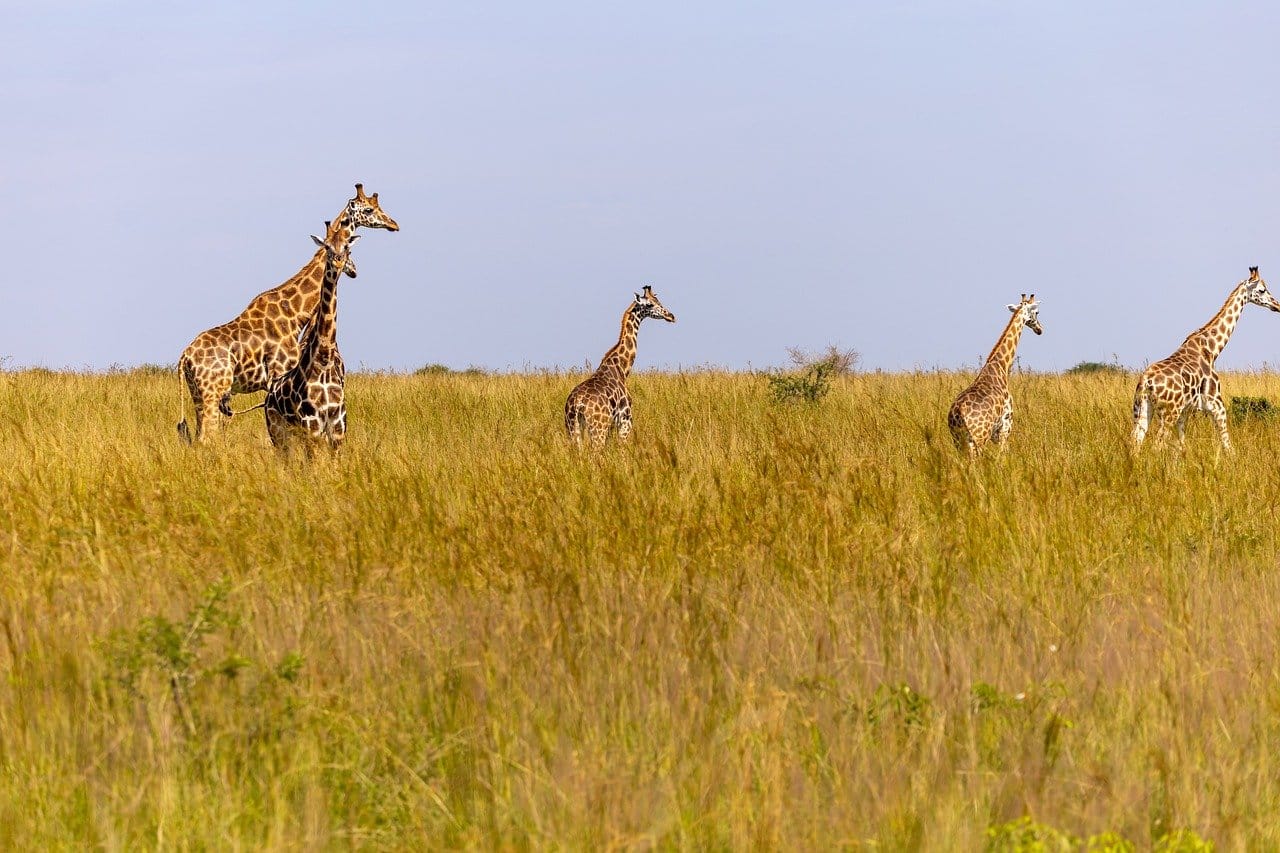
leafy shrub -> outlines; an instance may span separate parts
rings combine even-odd
[[[443,364],[433,363],[419,368],[413,372],[415,376],[448,376],[453,375],[477,377],[487,375],[487,371],[480,367],[474,365],[462,370],[455,370]]]
[[[303,664],[302,656],[295,652],[286,653],[274,667],[260,665],[229,647],[222,655],[210,655],[206,645],[208,638],[239,625],[239,618],[226,607],[231,586],[224,579],[214,583],[191,611],[178,622],[163,616],[146,616],[132,629],[118,629],[98,644],[110,665],[112,681],[134,700],[143,702],[148,693],[143,682],[164,685],[175,717],[188,737],[195,737],[199,728],[201,706],[192,696],[197,685],[218,681],[223,684],[235,681],[243,670],[256,668],[260,673],[251,693],[250,704],[261,710],[270,708],[268,693],[274,683],[292,684],[299,678]]]
[[[1230,415],[1233,420],[1238,421],[1249,419],[1268,420],[1275,417],[1280,408],[1271,404],[1267,398],[1263,397],[1232,396],[1230,406]]]
[[[1114,374],[1126,374],[1130,372],[1124,367],[1116,362],[1107,363],[1092,361],[1082,361],[1067,370],[1066,375]]]
[[[831,379],[835,376],[852,373],[861,356],[854,350],[841,350],[832,344],[819,354],[812,354],[800,348],[794,347],[787,349],[792,362],[802,372],[790,373],[775,372],[767,376],[773,401],[778,403],[797,402],[816,403],[829,393]]]
[[[1027,853],[1034,851],[1038,853],[1070,853],[1078,848],[1079,840],[1069,834],[1035,821],[1029,815],[1014,820],[989,827],[986,832],[987,840],[985,848],[988,853]]]

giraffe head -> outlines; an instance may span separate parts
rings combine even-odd
[[[398,224],[390,217],[383,212],[378,201],[378,194],[365,195],[362,183],[355,184],[356,195],[349,200],[342,217],[351,230],[361,227],[374,228],[382,228],[393,232],[399,230]]]
[[[357,269],[353,259],[350,255],[348,250],[348,253],[343,270],[346,275],[352,278],[357,278]],[[325,221],[327,235],[331,226],[331,221]],[[322,246],[324,241],[319,241]],[[313,234],[313,240],[316,239]]]
[[[353,235],[344,242],[340,241],[336,243],[311,235],[311,239],[322,248],[326,256],[326,273],[329,267],[336,267],[354,278],[354,267],[351,263],[350,256],[350,247],[359,239],[359,235]]]
[[[641,320],[652,317],[674,323],[676,319],[675,315],[663,306],[650,285],[644,285],[642,293],[637,293],[631,307],[631,312]]]
[[[1258,275],[1258,267],[1254,266],[1249,268],[1249,277],[1241,283],[1246,287],[1245,294],[1246,301],[1269,309],[1276,312],[1280,312],[1280,302],[1269,291],[1265,281]]]
[[[1023,293],[1019,304],[1008,304],[1008,309],[1014,314],[1020,316],[1023,323],[1038,335],[1042,334],[1043,330],[1038,317],[1038,310],[1039,306],[1034,294],[1028,295]]]

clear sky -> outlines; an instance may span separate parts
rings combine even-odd
[[[311,257],[316,234],[362,181],[403,228],[396,234],[367,230],[355,253],[361,276],[340,286],[340,341],[349,367],[410,369],[427,363],[511,369],[596,362],[616,336],[618,319],[635,289],[650,283],[680,322],[643,327],[637,366],[765,366],[785,363],[787,346],[857,348],[867,368],[972,367],[987,353],[1021,291],[1040,295],[1044,337],[1025,336],[1019,353],[1025,367],[1060,370],[1086,358],[1138,365],[1164,356],[1212,314],[1253,264],[1280,294],[1280,4],[1040,2],[622,3],[165,3],[45,1],[7,6],[0,36],[0,233],[5,234],[0,353],[12,365],[85,368],[173,361],[198,331],[233,318],[256,293],[286,280]],[[1226,368],[1280,363],[1280,316],[1250,308],[1219,364]]]

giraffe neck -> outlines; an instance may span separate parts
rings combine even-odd
[[[1020,311],[1014,313],[989,355],[982,369],[980,374],[996,375],[1006,379],[1012,365],[1024,324]]]
[[[298,298],[298,307],[285,312],[281,325],[284,334],[295,336],[317,311],[327,266],[325,249],[319,248],[308,263],[288,282],[262,295],[268,302],[289,300],[296,291]],[[332,220],[326,232],[326,240],[332,245],[346,245],[354,231],[349,204],[342,211],[336,219]]]
[[[327,363],[329,355],[336,350],[337,285],[343,273],[343,266],[326,262],[325,271],[316,309],[301,344],[299,368],[306,376],[316,363]]]
[[[623,380],[628,376],[633,366],[636,354],[638,331],[641,320],[629,307],[622,317],[619,340],[604,356],[597,371],[599,373],[609,371],[618,373]]]
[[[1197,348],[1207,356],[1211,364],[1220,353],[1230,338],[1244,308],[1246,295],[1246,286],[1242,283],[1233,290],[1221,308],[1208,323],[1193,333],[1184,341],[1183,348],[1192,347]]]

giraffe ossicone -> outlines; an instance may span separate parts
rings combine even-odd
[[[299,338],[318,306],[326,265],[326,251],[321,247],[300,271],[280,285],[257,295],[235,319],[200,333],[185,349],[178,360],[178,371],[195,407],[195,427],[193,435],[185,418],[185,397],[178,433],[185,441],[200,441],[216,432],[233,414],[230,404],[232,395],[265,390],[271,378],[282,374],[298,362]],[[332,245],[345,244],[357,228],[377,228],[398,232],[399,224],[381,209],[377,193],[366,195],[362,184],[355,184],[355,196],[348,200],[336,218],[327,224],[325,240]],[[354,278],[357,270],[349,254],[341,271]]]
[[[1221,383],[1215,367],[1216,358],[1227,344],[1246,304],[1255,304],[1280,313],[1280,303],[1269,291],[1256,266],[1251,266],[1247,277],[1235,286],[1218,312],[1203,326],[1190,334],[1171,355],[1150,365],[1142,372],[1136,385],[1132,412],[1133,422],[1132,440],[1135,448],[1140,448],[1147,435],[1152,418],[1157,422],[1157,438],[1165,438],[1174,430],[1180,443],[1184,440],[1186,419],[1194,412],[1206,412],[1214,420],[1222,449],[1232,450],[1228,427],[1227,410],[1221,395]]]
[[[1013,427],[1013,403],[1008,387],[1008,377],[1023,327],[1031,328],[1036,335],[1042,334],[1043,329],[1038,316],[1039,304],[1034,296],[1023,293],[1019,303],[1006,306],[1013,315],[972,384],[958,395],[948,413],[948,426],[958,448],[967,452],[971,457],[979,455],[988,443],[995,443],[1002,451]]]
[[[641,322],[650,317],[674,323],[676,316],[664,307],[650,285],[645,285],[624,312],[618,341],[603,357],[596,371],[572,390],[565,403],[565,428],[570,439],[579,446],[585,437],[594,447],[603,445],[611,431],[616,430],[619,438],[626,440],[632,429],[631,400],[625,384],[635,361],[638,332]]]

